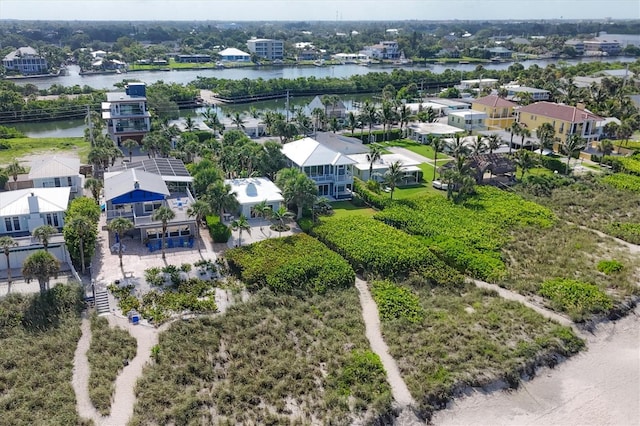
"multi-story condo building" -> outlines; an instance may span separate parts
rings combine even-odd
[[[364,55],[369,58],[384,60],[395,60],[400,59],[402,53],[397,42],[395,41],[382,41],[375,45],[370,46],[366,46],[360,53]]]
[[[46,59],[40,56],[34,48],[29,46],[25,47],[21,47],[5,56],[1,62],[6,71],[16,71],[23,75],[36,74],[42,74],[47,72],[48,66]]]
[[[517,121],[532,131],[540,127],[544,123],[549,123],[554,127],[556,134],[561,143],[566,141],[569,136],[576,134],[590,142],[600,138],[602,129],[597,124],[602,118],[584,109],[584,105],[572,106],[547,102],[537,102],[521,108],[517,110]]]
[[[284,42],[280,40],[266,39],[261,39],[255,38],[247,41],[247,47],[250,52],[261,58],[269,60],[282,60],[284,57]]]
[[[141,141],[145,134],[149,132],[151,127],[150,114],[147,107],[146,88],[145,83],[129,83],[125,88],[125,92],[115,92],[107,93],[107,102],[102,103],[102,118],[107,121],[107,130],[113,141],[119,146],[126,139],[130,139]]]

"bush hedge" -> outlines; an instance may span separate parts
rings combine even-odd
[[[362,140],[366,144],[375,142],[392,141],[402,139],[402,132],[398,129],[392,129],[386,132],[382,130],[373,130],[370,134],[369,132],[361,133],[355,133],[349,136]],[[370,140],[370,135],[376,139],[374,140]]]
[[[597,263],[597,270],[607,275],[611,275],[621,271],[624,267],[622,263],[621,263],[616,260],[603,260]]]
[[[366,183],[361,180],[357,178],[354,178],[354,183],[353,187],[354,191],[357,195],[357,197],[365,203],[369,205],[379,209],[383,209],[394,202],[389,197],[372,191],[368,188]]]
[[[418,297],[414,294],[408,288],[397,285],[390,281],[385,280],[383,281],[374,281],[371,285],[372,296],[376,303],[382,320],[390,321],[396,319],[400,319],[415,323],[421,322],[424,317],[424,310],[421,305]]]
[[[215,243],[227,243],[231,235],[231,229],[219,220],[221,219],[217,216],[206,216],[206,223],[210,233],[211,237]]]
[[[318,292],[323,292],[328,289],[349,287],[354,283],[355,277],[354,271],[344,259],[327,248],[324,244],[305,234],[299,234],[283,238],[264,240],[247,246],[235,248],[227,251],[225,255],[231,270],[235,274],[251,288],[268,287],[275,291],[282,291],[287,292],[299,290]]]
[[[640,192],[640,176],[633,175],[625,173],[616,173],[609,175],[602,178],[602,182],[617,189],[626,190],[636,192]]]
[[[613,306],[612,299],[595,285],[571,279],[559,279],[544,281],[538,293],[551,301],[553,308],[568,313],[574,321],[579,321],[583,320],[590,314],[608,312]]]

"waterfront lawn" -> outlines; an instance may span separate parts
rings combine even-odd
[[[0,142],[9,144],[9,149],[0,149],[0,164],[8,164],[15,159],[30,155],[54,153],[74,153],[79,157],[82,162],[86,162],[90,147],[90,143],[79,137],[66,137],[64,138],[25,138],[3,139]]]
[[[373,424],[382,415],[389,413],[392,399],[384,371],[378,357],[370,352],[356,289],[352,287],[344,289],[333,289],[323,294],[308,293],[304,295],[276,294],[265,288],[252,295],[248,301],[231,307],[222,317],[204,318],[174,323],[169,330],[160,335],[159,344],[154,351],[156,362],[146,367],[136,387],[137,400],[131,425],[156,424]]]
[[[336,217],[355,216],[373,216],[377,211],[367,206],[360,207],[356,206],[350,201],[339,201],[331,204],[334,212],[332,216]]]
[[[71,384],[74,354],[80,335],[80,314],[82,297],[80,287],[75,285],[57,285],[43,295],[32,295],[12,294],[0,300],[0,376],[0,424],[13,425],[41,425],[48,424],[71,425],[86,424],[80,420],[76,411],[76,398]]]
[[[423,156],[431,160],[434,158],[434,153],[433,149],[430,145],[422,144],[410,139],[403,139],[381,143],[383,146],[390,147],[399,147],[407,149],[415,153]],[[439,151],[438,155],[438,159],[450,159],[447,155]]]
[[[585,345],[569,328],[558,325],[519,303],[502,299],[495,292],[479,289],[469,283],[456,287],[435,286],[419,276],[415,276],[398,286],[404,290],[391,292],[408,300],[402,312],[410,311],[411,315],[385,315],[381,311],[382,331],[391,354],[395,359],[411,393],[417,401],[420,415],[428,419],[433,410],[443,408],[454,393],[468,386],[484,386],[504,378],[512,386],[517,387],[521,371],[534,374],[533,365],[555,362],[554,354],[569,356],[582,349]],[[398,305],[397,296],[393,302]]]

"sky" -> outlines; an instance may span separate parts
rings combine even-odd
[[[117,20],[121,21],[144,20],[168,21],[173,20],[261,21],[278,20],[298,21],[371,20],[387,21],[396,20],[472,20],[505,19],[529,20],[540,19],[602,19],[608,17],[615,19],[640,19],[640,0],[340,0],[167,0],[0,0],[0,19],[43,20]]]

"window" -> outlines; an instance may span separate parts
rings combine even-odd
[[[72,185],[72,179],[71,177],[67,177],[67,186],[71,187]]]
[[[156,202],[152,203],[145,203],[144,206],[144,212],[146,213],[150,213],[159,208],[159,207],[163,204],[159,202]]]
[[[61,185],[60,178],[56,177],[55,179],[54,177],[54,186],[56,187],[60,187]]]
[[[58,227],[59,227],[59,219],[57,214],[53,213],[47,213],[45,216],[46,223],[51,226]]]
[[[5,220],[5,227],[7,232],[21,231],[20,221],[20,217],[7,217],[3,220]]]

